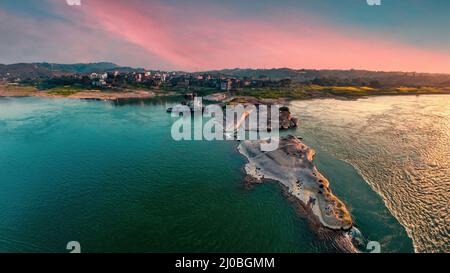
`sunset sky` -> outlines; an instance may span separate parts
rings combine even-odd
[[[370,70],[436,72],[450,73],[450,0],[382,0],[382,6],[368,6],[365,0],[239,0],[216,1],[211,0],[81,0],[82,6],[68,6],[65,0],[0,0],[0,63],[35,62],[75,63],[84,62],[111,61],[121,65],[142,67],[153,69],[194,71],[227,68],[272,68],[277,67],[331,69],[366,69]]]

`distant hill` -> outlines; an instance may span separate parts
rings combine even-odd
[[[42,67],[37,64],[17,63],[19,64],[4,65],[0,63],[0,77],[13,78],[27,77],[31,78],[44,77],[48,77],[56,75],[56,73],[54,73],[48,69],[44,67]]]
[[[95,72],[104,72],[117,71],[126,72],[143,71],[143,68],[139,68],[123,67],[113,63],[107,62],[100,62],[98,63],[88,63],[66,64],[44,63],[22,63],[6,65],[0,63],[0,77],[15,78],[29,78],[50,77],[74,74],[83,74]]]
[[[205,73],[225,75],[236,77],[251,77],[253,78],[268,77],[275,80],[280,79],[286,78],[290,78],[294,80],[296,79],[300,79],[302,75],[301,76],[300,70],[296,70],[287,68],[267,69],[244,69],[236,68],[234,69],[227,69],[211,71],[202,72],[200,73]]]
[[[37,63],[38,66],[52,70],[71,72],[82,73],[89,73],[93,72],[100,71],[112,70],[118,68],[119,66],[113,63],[107,62],[101,62],[97,63],[88,63],[66,64],[61,64],[41,63]]]
[[[333,78],[343,81],[345,80],[350,82],[354,80],[367,81],[378,81],[386,85],[398,86],[402,85],[427,86],[449,86],[450,78],[450,74],[434,74],[426,73],[404,72],[390,72],[359,70],[324,70],[302,69],[277,68],[269,69],[242,69],[237,68],[233,69],[229,69],[201,72],[198,73],[207,73],[225,75],[236,77],[248,77],[257,78],[266,77],[277,80],[288,78],[296,82],[304,82],[313,81],[314,79]]]

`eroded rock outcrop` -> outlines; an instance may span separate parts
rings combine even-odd
[[[307,146],[298,138],[294,136],[287,136],[279,139],[279,146],[277,150],[265,152],[261,151],[260,145],[266,140],[256,141],[243,141],[239,146],[239,151],[249,160],[245,168],[247,173],[256,179],[269,179],[278,181],[287,188],[289,194],[301,201],[318,219],[325,227],[336,230],[347,230],[351,228],[353,223],[351,216],[344,203],[335,196],[331,191],[329,182],[318,170],[313,161],[315,155],[315,151]]]

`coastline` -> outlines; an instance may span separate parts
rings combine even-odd
[[[417,93],[413,92],[399,93],[384,93],[362,94],[342,94],[338,95],[334,94],[326,94],[322,93],[311,96],[304,97],[298,98],[285,97],[275,98],[262,98],[261,101],[273,102],[281,104],[285,104],[294,101],[324,100],[331,99],[343,101],[356,101],[362,99],[368,99],[374,97],[391,97],[414,96],[422,96],[445,95],[450,95],[450,91],[439,91],[441,92],[425,93]],[[256,96],[252,98],[257,98]]]
[[[38,91],[33,88],[13,88],[5,86],[0,85],[0,97],[32,97],[55,98],[77,99],[86,100],[116,100],[139,99],[146,99],[156,97],[157,95],[154,91],[134,90],[119,92],[104,92],[97,90],[85,90],[77,92],[70,94],[60,94],[55,92],[43,91]]]
[[[72,91],[68,85],[68,90],[56,91],[52,90],[40,91],[34,87],[28,86],[6,85],[0,83],[0,97],[33,97],[56,98],[95,100],[117,100],[140,99],[145,99],[157,97],[174,96],[181,96],[185,93],[171,91],[163,93],[159,90],[145,90],[133,89],[117,91],[110,91],[106,92],[99,90],[79,89],[81,90],[73,89]],[[227,94],[222,92],[207,94],[204,95],[204,99],[208,101],[221,102],[226,102],[235,99],[241,99],[256,100],[263,103],[270,104],[286,104],[292,101],[301,100],[332,99],[348,101],[352,101],[360,99],[366,99],[371,97],[388,96],[410,96],[433,95],[450,95],[450,89],[439,89],[438,91],[428,92],[420,92],[416,90],[412,91],[398,92],[381,92],[361,93],[357,92],[351,93],[336,93],[324,91],[308,92],[303,96],[297,97],[283,96],[283,93],[276,96],[260,96],[253,94],[240,93],[232,94]]]

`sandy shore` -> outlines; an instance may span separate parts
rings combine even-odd
[[[137,99],[143,99],[155,97],[157,95],[151,91],[138,90],[134,90],[119,92],[103,92],[96,90],[89,90],[83,91],[68,95],[57,94],[45,91],[38,91],[33,88],[17,88],[4,86],[0,86],[0,97],[36,97],[59,98],[77,99],[98,100],[114,100]]]
[[[79,92],[75,94],[67,96],[56,95],[48,94],[42,96],[47,97],[62,97],[72,99],[82,99],[103,100],[113,100],[136,99],[140,99],[151,98],[155,96],[155,93],[150,91],[140,91],[118,92],[94,92],[85,91]]]
[[[333,230],[348,230],[352,228],[353,223],[350,215],[344,203],[334,196],[330,188],[329,182],[317,169],[313,162],[315,151],[310,148],[301,142],[301,140],[293,136],[280,138],[280,145],[277,150],[269,152],[261,152],[260,145],[261,141],[244,141],[239,145],[238,149],[248,160],[245,169],[248,175],[259,181],[263,179],[268,179],[277,181],[285,187],[290,195],[298,200],[315,215],[322,225]]]

